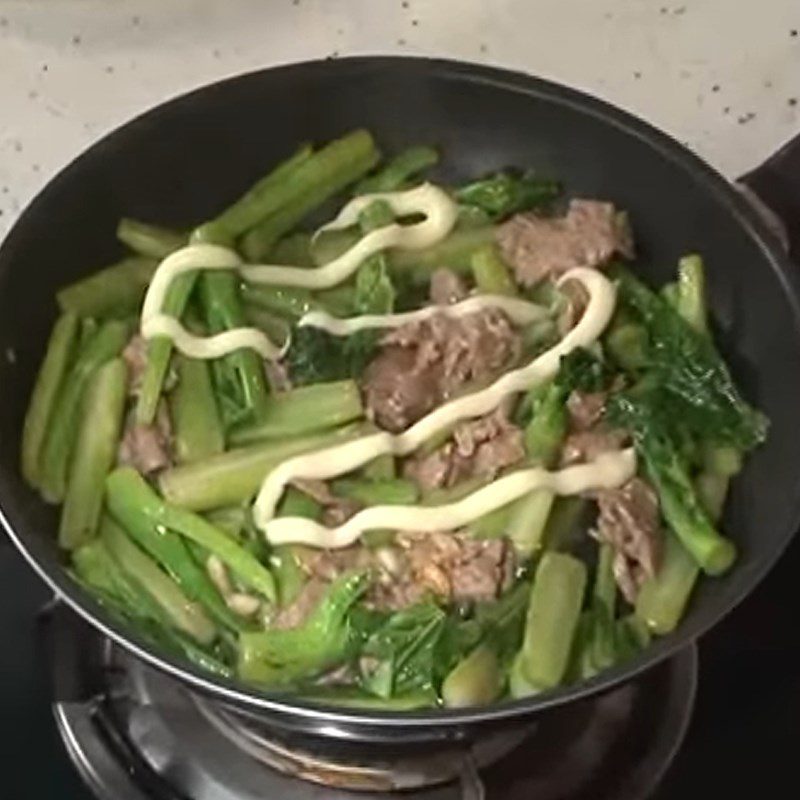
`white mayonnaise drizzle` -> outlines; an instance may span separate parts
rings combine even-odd
[[[393,223],[367,233],[341,256],[316,269],[258,265],[242,267],[241,275],[251,282],[302,287],[318,290],[333,287],[350,277],[364,260],[376,253],[391,248],[414,250],[430,247],[444,238],[452,229],[457,217],[457,204],[440,188],[427,182],[416,188],[402,192],[368,194],[355,198],[343,207],[336,219],[319,229],[315,235],[324,231],[348,227],[357,222],[359,213],[375,200],[384,200],[398,217],[421,213],[425,216],[422,221],[407,225]]]
[[[312,241],[324,232],[344,229],[356,225],[362,212],[368,208],[375,200],[387,203],[397,217],[408,216],[422,212],[429,218],[424,221],[429,224],[428,228],[420,227],[421,223],[416,225],[408,226],[416,231],[415,236],[425,239],[430,235],[430,227],[447,227],[448,231],[456,221],[458,210],[457,204],[440,188],[433,184],[427,182],[409,190],[366,194],[354,198],[345,205],[334,219],[319,228],[314,234]],[[422,244],[417,246],[425,247],[429,244]]]
[[[396,328],[409,323],[421,321],[439,314],[454,318],[458,318],[489,308],[499,308],[517,325],[527,325],[549,316],[550,312],[545,308],[521,299],[499,295],[482,294],[470,297],[460,302],[446,305],[432,305],[413,311],[395,314],[375,315],[364,315],[347,318],[334,317],[326,312],[317,310],[307,312],[297,323],[298,327],[305,326],[323,329],[335,336],[347,336],[361,330],[375,328]]]
[[[193,244],[176,251],[165,258],[158,267],[149,285],[142,308],[140,330],[146,340],[160,335],[170,338],[178,350],[191,358],[204,359],[217,358],[244,347],[255,349],[265,359],[276,360],[282,351],[260,330],[253,328],[238,328],[207,337],[190,334],[176,318],[161,311],[166,294],[172,281],[183,273],[200,270],[238,269],[242,262],[238,255],[228,248],[211,244]]]
[[[141,317],[141,333],[146,340],[158,336],[170,337],[179,351],[193,358],[205,359],[216,358],[244,347],[252,348],[269,360],[280,358],[281,350],[264,333],[254,328],[239,328],[208,337],[195,336],[186,330],[177,319],[161,312],[169,285],[180,274],[197,270],[235,269],[247,280],[257,283],[323,289],[334,286],[350,277],[365,259],[388,248],[412,250],[426,248],[445,238],[454,225],[457,215],[457,205],[441,188],[427,183],[409,191],[366,195],[351,200],[333,221],[316,232],[354,225],[361,211],[376,199],[385,200],[399,217],[417,214],[425,216],[422,221],[407,225],[392,223],[365,235],[342,255],[321,267],[313,269],[274,265],[245,265],[232,249],[210,244],[192,244],[169,255],[159,265],[147,290]]]
[[[560,342],[525,366],[507,373],[485,389],[447,402],[399,434],[380,432],[321,450],[291,458],[281,463],[265,477],[254,506],[254,520],[260,529],[267,531],[285,487],[296,478],[327,479],[347,473],[384,454],[403,456],[412,452],[433,435],[461,420],[481,416],[494,410],[508,395],[526,390],[553,377],[558,370],[560,359],[576,348],[589,346],[600,336],[610,320],[614,310],[616,295],[615,286],[598,271],[586,268],[577,268],[565,274],[560,281],[578,280],[589,293],[589,302],[579,323]],[[399,519],[396,510],[384,520],[384,527],[397,528]],[[308,531],[307,527],[299,525],[298,535]],[[280,529],[285,530],[291,525],[288,520]]]
[[[433,507],[386,505],[369,507],[359,512],[337,528],[328,528],[314,521],[297,517],[275,518],[266,523],[264,530],[269,541],[275,545],[297,543],[323,548],[342,548],[353,544],[366,530],[387,529],[426,532],[457,529],[535,490],[547,490],[559,495],[573,495],[592,490],[617,488],[633,477],[636,471],[636,457],[633,448],[599,455],[593,462],[572,466],[553,472],[540,468],[524,469],[507,475],[475,491],[457,502]]]

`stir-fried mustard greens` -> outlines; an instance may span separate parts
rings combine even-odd
[[[457,708],[535,693],[584,679],[625,660],[680,623],[699,575],[721,576],[735,564],[736,546],[718,530],[729,482],[766,435],[768,421],[742,398],[712,339],[701,256],[683,257],[674,282],[656,292],[636,278],[634,242],[627,214],[601,199],[563,199],[558,183],[529,172],[502,171],[460,186],[425,177],[440,158],[434,147],[413,147],[383,162],[371,134],[361,129],[321,148],[303,145],[218,216],[184,232],[123,218],[116,233],[130,254],[57,293],[60,309],[31,398],[22,436],[21,473],[46,501],[63,505],[58,536],[75,579],[146,640],[217,674],[326,703],[400,710],[442,705]],[[340,211],[322,226],[310,223],[334,197]]]

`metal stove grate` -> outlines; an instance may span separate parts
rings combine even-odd
[[[386,800],[385,790],[404,786],[408,800],[520,800],[532,797],[545,800],[642,800],[658,783],[683,739],[693,706],[697,664],[693,647],[633,683],[588,702],[545,716],[527,736],[517,730],[491,740],[473,754],[451,753],[445,762],[418,760],[401,764],[329,757],[317,747],[297,748],[275,739],[263,722],[191,694],[183,685],[147,666],[100,637],[67,611],[58,607],[46,630],[54,641],[49,662],[58,678],[54,682],[56,719],[67,748],[84,780],[101,800],[272,800]],[[65,681],[65,674],[82,670],[92,649],[101,668]],[[479,775],[476,763],[486,766]],[[459,782],[441,783],[457,777]]]

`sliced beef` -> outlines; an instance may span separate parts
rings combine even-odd
[[[496,599],[507,586],[513,574],[513,552],[506,539],[476,540],[461,534],[437,532],[433,533],[402,533],[398,535],[398,542],[403,549],[409,565],[408,577],[425,592],[429,592],[448,602],[461,603]]]
[[[620,215],[611,203],[592,200],[571,200],[566,216],[550,218],[533,213],[517,214],[497,230],[497,240],[503,257],[513,268],[520,284],[531,287],[546,277],[556,277],[575,267],[601,267],[616,253],[631,257],[633,253],[631,234],[624,216]]]
[[[588,393],[573,391],[567,399],[569,430],[561,449],[560,464],[563,467],[592,461],[604,453],[618,450],[627,444],[630,438],[628,432],[608,427],[603,420],[607,396],[606,392]]]
[[[421,364],[415,348],[390,345],[384,347],[381,352],[368,366],[364,376],[364,397],[368,411],[380,426],[394,432],[401,431],[433,409],[441,395],[436,363]]]
[[[302,622],[319,601],[330,582],[346,571],[368,569],[372,575],[372,582],[365,599],[367,606],[380,610],[397,610],[419,602],[431,594],[443,602],[462,603],[495,599],[513,582],[515,563],[513,549],[505,539],[482,541],[460,534],[436,532],[432,533],[398,533],[394,544],[373,548],[357,545],[339,550],[316,550],[309,548],[297,548],[301,566],[308,576],[308,582],[296,600],[278,613],[273,624],[282,627],[294,627]]]
[[[161,402],[158,407],[154,424],[142,425],[136,423],[133,413],[128,415],[118,450],[117,459],[119,464],[132,466],[145,476],[172,465],[171,448],[171,421],[165,404]],[[128,394],[134,396],[138,395],[147,363],[147,341],[137,333],[129,341],[121,354],[127,366]]]
[[[118,450],[117,459],[119,464],[131,466],[144,475],[150,474],[172,465],[171,446],[171,424],[165,404],[161,402],[158,407],[155,422],[149,425],[136,424],[133,412],[129,415]]]
[[[382,350],[365,371],[363,388],[365,401],[371,415],[381,427],[394,432],[401,431],[452,396],[457,389],[469,381],[481,382],[495,377],[516,360],[520,351],[520,340],[506,315],[497,308],[483,310],[457,319],[438,314],[428,319],[407,324],[384,337]]]
[[[302,569],[311,577],[327,581],[332,581],[344,572],[356,569],[368,569],[374,567],[373,551],[359,543],[350,547],[330,550],[310,548],[303,548],[298,550],[298,559]]]
[[[663,538],[661,530],[657,495],[652,487],[643,478],[635,477],[618,489],[598,491],[596,496],[599,510],[597,537],[613,546],[615,552],[614,573],[620,589],[627,600],[633,603],[644,580],[655,575],[660,567],[663,547]]]
[[[401,572],[396,575],[386,572],[379,572],[365,598],[366,605],[371,608],[383,611],[394,611],[406,608],[422,601],[430,591],[424,584],[418,581],[410,569],[408,560],[400,550],[396,549],[396,557],[402,568]]]
[[[294,603],[282,610],[276,618],[275,624],[284,627],[292,627],[304,621],[331,582],[346,571],[370,569],[373,579],[364,601],[371,607],[382,610],[391,610],[406,607],[421,599],[424,592],[409,579],[409,568],[407,560],[399,548],[392,545],[374,549],[358,544],[347,548],[330,550],[301,547],[296,547],[295,552],[302,570],[308,575],[308,582]]]
[[[307,576],[307,580],[293,602],[281,608],[270,623],[276,628],[293,628],[303,623],[323,598],[332,581],[345,572],[357,569],[371,569],[375,567],[375,560],[370,550],[360,545],[356,545],[348,548],[329,550],[297,546],[294,551],[300,567]]]
[[[524,439],[522,431],[508,420],[505,409],[498,409],[489,415],[473,420],[463,422],[456,426],[452,439],[430,454],[407,459],[404,466],[404,474],[419,485],[423,490],[452,486],[469,477],[493,478],[503,469],[520,462],[525,458]]]
[[[451,441],[427,455],[409,457],[405,462],[403,468],[404,477],[415,482],[421,490],[425,491],[445,486],[452,486],[464,477],[460,461],[454,456],[455,446]]]
[[[458,302],[466,298],[468,293],[466,288],[460,276],[451,270],[444,268],[440,268],[435,270],[431,276],[429,295],[432,303],[439,305],[446,305]]]

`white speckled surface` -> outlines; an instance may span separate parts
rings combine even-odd
[[[98,137],[148,107],[203,83],[273,64],[320,57],[370,53],[400,53],[445,56],[512,67],[581,87],[643,116],[686,143],[731,177],[759,162],[800,128],[800,0],[766,0],[748,3],[714,0],[129,0],[0,0],[0,234],[4,233],[27,202],[55,172]]]

